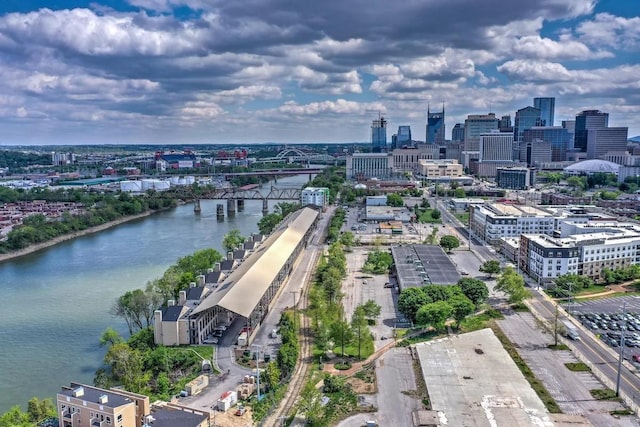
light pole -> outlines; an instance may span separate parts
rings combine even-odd
[[[297,314],[296,299],[298,291],[294,290],[295,291],[290,291],[293,295],[293,300],[294,318],[294,330],[297,324]]]
[[[260,371],[259,367],[260,353],[260,346],[253,343],[252,347],[257,348],[256,353],[256,361],[257,381],[257,400],[259,401],[261,400],[260,389]]]
[[[621,335],[619,355],[618,365],[618,369],[616,383],[616,396],[619,397],[620,382],[621,376],[621,370],[623,357],[625,338],[626,325],[623,325],[621,329]],[[626,301],[623,304],[623,313],[622,311],[623,319],[626,314]]]

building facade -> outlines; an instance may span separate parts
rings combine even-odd
[[[460,123],[455,123],[453,130],[452,128],[452,133],[451,140],[460,142],[465,140],[464,139],[465,135],[465,131],[464,124]]]
[[[540,110],[540,114],[541,126],[551,127],[554,126],[555,102],[555,97],[537,97],[533,99],[533,107]]]
[[[507,133],[501,133],[496,131],[494,132],[481,134],[479,140],[479,156],[478,160],[481,162],[488,161],[512,161],[513,134]]]
[[[480,135],[489,133],[493,130],[498,129],[499,119],[498,120],[493,112],[485,115],[469,115],[465,121],[464,128],[464,151],[472,151],[477,152],[479,149],[479,143]]]
[[[505,168],[498,168],[496,172],[496,182],[499,188],[518,190],[522,190],[530,188],[532,184],[535,180],[533,176],[533,170],[528,168],[520,167],[509,167]]]
[[[387,122],[385,118],[381,116],[379,119],[373,121],[371,127],[371,134],[372,152],[375,153],[387,152]]]
[[[608,122],[609,114],[598,110],[585,110],[576,115],[574,127],[575,130],[574,135],[574,148],[585,153],[587,150],[588,134],[589,130],[608,128]]]
[[[522,141],[523,139],[524,131],[533,127],[541,125],[540,113],[540,109],[529,106],[516,111],[514,125],[514,141]]]
[[[302,206],[309,205],[314,205],[322,208],[326,207],[329,203],[329,189],[326,187],[305,187],[301,192],[301,202]]]
[[[515,237],[525,233],[536,233],[549,234],[553,232],[555,223],[554,217],[549,213],[533,207],[525,206],[510,205],[501,203],[494,203],[481,206],[469,206],[470,216],[470,229],[472,234],[490,244],[499,244],[504,237]]]
[[[413,149],[409,148],[401,149],[396,149],[392,151],[393,173],[398,176],[401,175],[405,172],[419,172],[419,161],[433,159],[436,152],[426,147],[422,146],[422,147]]]
[[[398,127],[397,134],[393,135],[392,142],[392,149],[401,148],[410,148],[413,146],[411,130],[410,126],[404,125]]]
[[[628,138],[628,127],[607,127],[609,128],[597,129],[591,129],[587,131],[587,159],[597,159],[603,157],[605,154],[615,152],[624,152],[627,150]]]
[[[562,162],[567,160],[567,152],[571,147],[571,136],[568,129],[562,127],[540,126],[535,126],[523,131],[523,143],[532,143],[535,141],[542,141],[550,143],[551,147],[551,162]]]
[[[457,162],[457,160],[451,159],[447,159],[443,160],[419,160],[419,164],[420,174],[427,179],[436,179],[445,177],[450,178],[462,177],[463,173],[462,165]]]
[[[347,179],[359,181],[374,178],[385,179],[393,176],[393,156],[389,153],[355,153],[346,157],[346,173]]]
[[[425,142],[428,144],[435,144],[440,145],[444,143],[445,139],[445,115],[444,104],[441,112],[431,112],[429,108],[427,113],[426,136]]]

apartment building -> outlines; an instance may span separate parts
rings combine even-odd
[[[640,227],[634,224],[619,223],[614,226],[607,227],[606,231],[572,235],[565,237],[554,237],[546,235],[522,235],[520,239],[520,267],[532,277],[541,282],[566,274],[576,274],[588,277],[597,282],[603,281],[602,271],[606,268],[611,269],[624,268],[640,262]]]
[[[211,425],[209,413],[180,405],[167,403],[156,403],[150,405],[149,397],[119,389],[105,389],[72,382],[69,387],[62,387],[56,398],[56,403],[60,427],[195,427],[207,427]]]
[[[329,203],[329,189],[326,187],[307,187],[302,190],[301,195],[301,202],[302,206],[310,205],[314,205],[323,208]]]
[[[493,203],[495,204],[477,205],[469,205],[470,219],[470,228],[472,233],[476,236],[491,244],[500,244],[502,237],[515,237],[525,233],[546,234],[550,234],[553,232],[555,225],[554,217],[550,213],[534,207],[508,204],[502,203]]]

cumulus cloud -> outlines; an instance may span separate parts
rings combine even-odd
[[[446,101],[448,118],[458,120],[470,113],[487,112],[489,108],[509,112],[530,104],[530,96],[559,95],[558,111],[565,101],[578,108],[600,96],[603,103],[633,110],[640,102],[631,90],[637,88],[637,68],[618,58],[619,50],[636,54],[640,38],[638,17],[594,14],[595,0],[531,0],[525,3],[506,0],[450,0],[446,2],[391,2],[380,0],[346,0],[338,2],[305,2],[290,0],[211,1],[207,0],[128,0],[124,8],[97,1],[90,8],[56,9],[42,1],[45,8],[0,15],[0,116],[8,118],[4,129],[10,136],[45,117],[48,121],[43,134],[84,135],[88,129],[99,129],[100,134],[112,138],[119,130],[98,124],[118,120],[123,135],[148,136],[207,142],[213,128],[241,140],[277,140],[286,127],[286,137],[294,139],[302,132],[309,139],[357,135],[367,140],[372,111],[382,111],[393,124],[409,122],[418,129],[423,128],[425,104]],[[549,22],[565,26],[559,32],[545,31]]]

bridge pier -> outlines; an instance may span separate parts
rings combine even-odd
[[[218,221],[223,221],[224,219],[224,205],[220,203],[216,205],[216,214]]]
[[[244,210],[244,204],[245,200],[243,199],[237,199],[237,208],[238,212],[240,212]]]
[[[265,216],[269,214],[269,212],[268,199],[264,198],[266,199],[263,199],[263,203],[262,212],[263,216]]]
[[[201,213],[201,208],[200,199],[196,198],[194,201],[194,213],[199,214]]]
[[[312,174],[309,174],[308,178],[308,182],[311,182],[312,180]]]
[[[227,212],[230,217],[235,215],[236,211],[236,201],[234,198],[231,198],[227,199]]]

